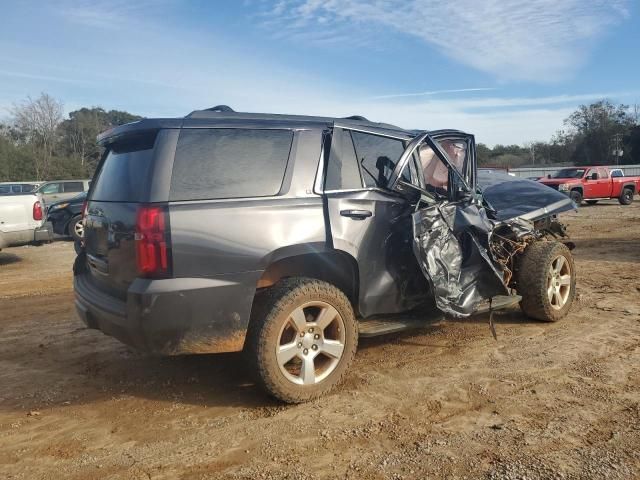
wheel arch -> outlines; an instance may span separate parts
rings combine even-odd
[[[620,192],[621,194],[623,190],[628,188],[629,189],[635,194],[636,192],[636,186],[634,182],[630,182],[623,184]]]
[[[323,243],[322,247],[310,248],[310,245],[300,246],[295,246],[277,251],[270,255],[264,270],[257,283],[257,291],[274,285],[282,279],[292,277],[307,277],[325,281],[339,288],[348,298],[355,310],[357,309],[359,290],[359,279],[357,262],[354,257],[344,251],[326,248]]]
[[[69,229],[73,222],[77,217],[81,217],[81,213],[77,213],[79,214],[74,214],[67,220],[63,231],[64,231],[66,235],[70,236],[71,235],[71,231]]]

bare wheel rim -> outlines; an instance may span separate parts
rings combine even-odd
[[[344,353],[346,335],[344,320],[336,309],[328,303],[321,301],[312,301],[298,307],[291,312],[281,328],[279,334],[275,352],[278,365],[282,374],[291,382],[300,385],[311,385],[319,383],[329,376],[337,367]]]
[[[572,275],[570,263],[565,256],[561,255],[553,260],[550,265],[547,276],[547,294],[551,307],[556,310],[562,309],[567,303],[571,290],[571,281]]]
[[[74,231],[76,235],[80,238],[82,238],[84,229],[82,221],[76,221],[74,225]]]

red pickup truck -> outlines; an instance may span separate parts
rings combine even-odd
[[[624,176],[620,169],[610,169],[606,167],[593,166],[563,168],[545,178],[538,179],[541,183],[567,194],[578,206],[584,200],[589,204],[594,204],[603,199],[617,198],[621,205],[629,205],[633,200],[634,195],[640,191],[640,176]]]

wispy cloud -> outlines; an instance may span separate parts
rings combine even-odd
[[[143,14],[151,14],[166,2],[162,2],[147,0],[142,0],[134,2],[127,0],[63,0],[57,7],[57,13],[61,15],[65,20],[85,27],[105,29],[121,29],[125,26],[130,24],[133,18],[138,17]]]
[[[437,95],[455,93],[476,92],[497,90],[493,87],[479,87],[477,88],[470,88],[456,89],[440,90],[428,91],[412,93],[405,93],[393,94],[381,95],[372,97],[372,99],[388,99],[410,97],[432,96]]]
[[[595,40],[612,27],[629,17],[629,0],[450,0],[281,0],[261,10],[265,25],[281,36],[289,36],[310,41],[329,41],[347,36],[355,43],[367,38],[372,42],[383,42],[391,33],[415,36],[456,61],[491,74],[500,79],[523,79],[543,82],[560,79],[571,75],[583,64]]]

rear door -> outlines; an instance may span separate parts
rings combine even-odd
[[[345,127],[336,126],[331,137],[331,147],[326,149],[327,153],[324,192],[327,203],[332,244],[334,248],[345,252],[357,260],[359,273],[359,312],[364,317],[380,314],[405,311],[423,301],[426,293],[426,283],[417,266],[413,257],[411,245],[411,206],[405,195],[388,189],[390,179],[406,147],[408,139],[383,135],[374,130],[356,130]],[[404,178],[409,182],[415,174],[415,168],[407,167],[407,173]]]
[[[603,167],[597,169],[598,173],[597,188],[597,195],[603,198],[607,198],[611,197],[612,193],[612,183],[611,179],[609,175],[609,170]]]

